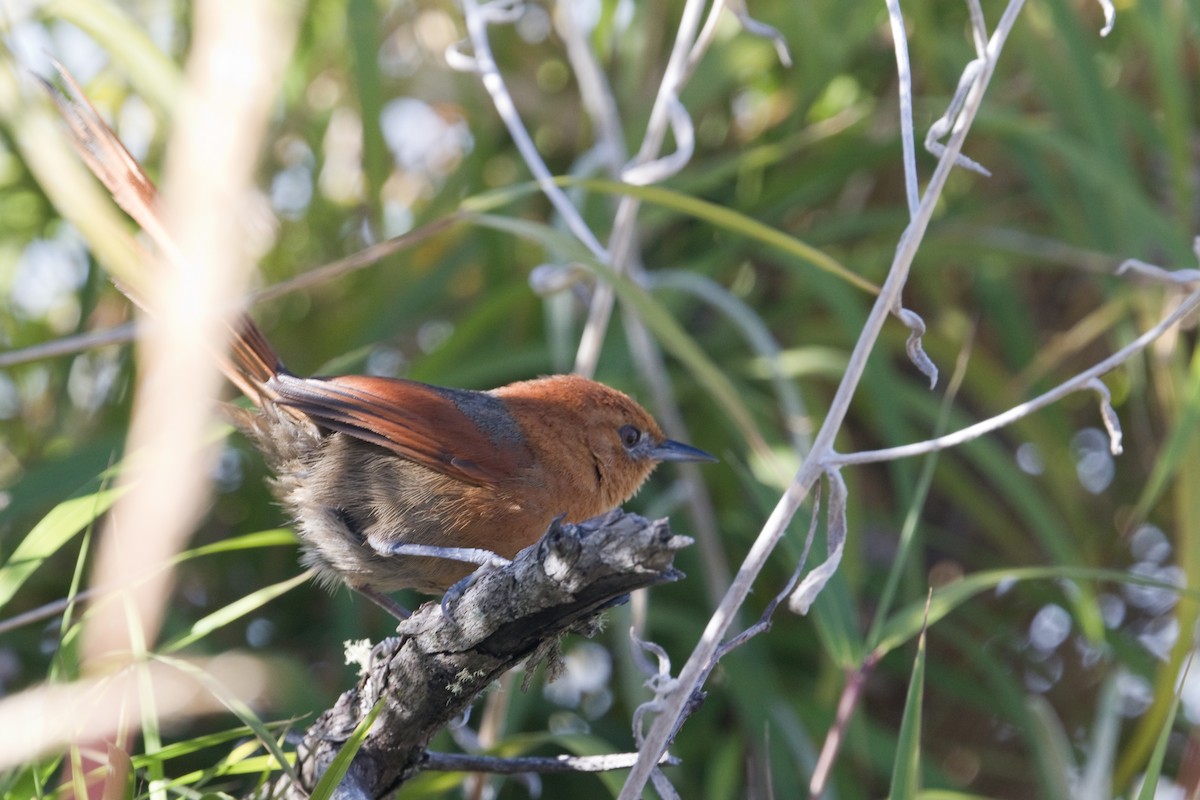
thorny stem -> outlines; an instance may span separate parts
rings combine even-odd
[[[864,326],[826,418],[814,440],[813,449],[775,507],[680,674],[677,687],[665,700],[663,712],[656,718],[620,796],[620,800],[635,800],[640,797],[660,754],[664,751],[688,698],[696,690],[729,625],[751,589],[753,583],[816,479],[823,473],[825,461],[833,454],[832,445],[865,369],[866,361],[889,313],[897,300],[942,190],[980,106],[984,89],[990,80],[1001,49],[1023,5],[1023,0],[1011,0],[987,47],[987,59],[978,76],[978,90],[970,93],[912,223],[903,235],[888,276]]]

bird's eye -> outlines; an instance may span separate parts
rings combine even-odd
[[[619,430],[619,434],[622,442],[625,447],[630,448],[638,443],[642,434],[637,428],[631,425],[624,425]]]

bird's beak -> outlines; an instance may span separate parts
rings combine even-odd
[[[663,462],[671,461],[678,462],[718,462],[715,457],[699,449],[683,443],[668,439],[655,445],[649,452],[649,456],[656,461]]]

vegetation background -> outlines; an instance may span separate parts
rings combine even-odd
[[[684,798],[804,797],[842,700],[854,703],[825,796],[851,799],[901,795],[894,782],[906,757],[920,755],[920,797],[1131,797],[1148,770],[1162,797],[1194,797],[1200,784],[1200,684],[1180,678],[1194,645],[1200,567],[1200,372],[1186,325],[1105,376],[1125,431],[1123,456],[1112,458],[1092,393],[1079,394],[991,435],[939,455],[849,469],[849,539],[841,569],[808,618],[780,611],[772,629],[725,658],[671,750],[683,763],[667,772]],[[722,458],[702,474],[719,538],[682,554],[687,579],[648,594],[643,633],[682,664],[798,462],[803,439],[820,423],[874,297],[804,255],[804,245],[878,285],[907,223],[894,54],[883,3],[755,1],[750,12],[782,33],[795,63],[727,18],[681,98],[695,122],[696,154],[639,215],[640,247],[654,308],[621,305],[605,339],[596,377],[648,401],[620,315],[670,315],[687,337],[662,342],[670,354],[693,346],[735,389],[733,410],[696,362],[668,357],[667,371],[692,442]],[[906,329],[889,321],[837,443],[841,453],[916,442],[1011,408],[1121,348],[1179,303],[1180,291],[1113,274],[1125,258],[1191,268],[1197,223],[1197,4],[1168,0],[1124,3],[1106,39],[1100,7],[1090,2],[1031,0],[1015,26],[964,151],[993,174],[954,173],[903,295],[929,326],[923,345],[944,374],[934,391],[905,357]],[[592,278],[563,293],[539,294],[529,280],[536,266],[569,262],[556,215],[538,192],[477,76],[447,68],[444,50],[465,35],[460,11],[452,2],[308,1],[262,156],[261,288],[274,285],[386,238],[467,210],[468,216],[373,265],[257,305],[253,312],[294,372],[367,371],[480,389],[572,367]],[[0,347],[9,352],[126,322],[131,309],[32,176],[16,130],[45,98],[17,88],[21,68],[47,73],[47,50],[70,68],[153,176],[157,175],[190,33],[187,3],[63,0],[7,10],[0,129]],[[249,650],[272,675],[253,707],[260,719],[302,725],[354,681],[342,642],[387,636],[393,624],[373,607],[306,582],[275,598],[265,591],[298,575],[295,545],[285,534],[246,538],[287,524],[265,490],[262,460],[236,435],[224,440],[210,511],[189,545],[204,550],[181,563],[158,648],[199,655]],[[28,570],[10,558],[61,501],[95,492],[122,454],[133,374],[130,348],[117,343],[0,370],[0,601],[6,618],[64,597],[89,567],[92,538],[68,532]],[[631,751],[631,714],[648,696],[629,651],[630,609],[616,609],[601,637],[566,643],[569,673],[559,684],[498,687],[490,709],[497,754]],[[590,175],[593,133],[549,5],[529,4],[515,24],[492,29],[492,45],[520,112],[554,175]],[[212,714],[161,729],[135,747],[135,796],[244,792],[262,774],[236,714]],[[683,4],[596,1],[590,40],[611,86],[632,151],[641,138]],[[965,4],[906,3],[918,138],[942,114],[973,51]],[[78,673],[78,612],[0,634],[0,689],[7,694]],[[671,518],[676,532],[698,536],[676,474],[664,468],[628,507]],[[754,620],[795,568],[807,523],[798,519],[744,609],[743,625]],[[3,784],[10,796],[53,795],[59,755],[11,770]],[[615,797],[620,775],[544,777],[544,796]],[[485,790],[460,775],[428,775],[405,787],[402,797],[438,797]],[[618,194],[575,185],[571,194],[603,239]],[[936,591],[918,691],[919,719],[906,707],[926,593]],[[486,789],[503,798],[527,795],[520,782],[493,779]],[[946,385],[961,362],[961,384],[943,418]],[[744,414],[771,456],[753,448],[737,414]],[[244,600],[209,630],[196,622]]]

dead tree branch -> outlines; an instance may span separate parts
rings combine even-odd
[[[493,681],[526,659],[539,659],[568,630],[592,631],[601,611],[621,601],[630,591],[682,577],[672,564],[675,552],[691,543],[689,538],[672,534],[665,520],[651,521],[635,515],[615,512],[600,520],[582,525],[554,524],[539,543],[521,552],[509,566],[486,573],[453,604],[448,618],[437,603],[428,603],[400,626],[399,635],[375,645],[366,674],[307,730],[297,750],[297,767],[303,786],[289,785],[286,778],[270,787],[272,797],[306,797],[363,718],[382,700],[383,707],[334,796],[344,800],[378,798],[394,793],[403,782],[426,767],[426,745],[439,730],[460,716]]]

